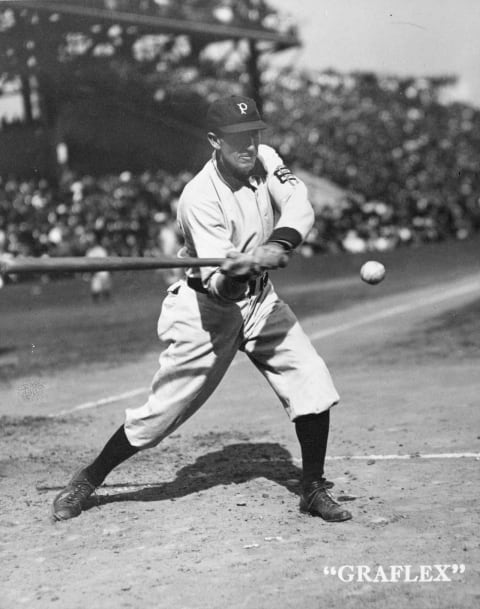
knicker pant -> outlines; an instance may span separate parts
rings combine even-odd
[[[126,410],[125,430],[131,444],[141,448],[154,446],[177,428],[205,403],[222,379],[238,350],[243,350],[267,380],[281,401],[291,420],[302,415],[323,412],[338,402],[339,397],[324,361],[317,353],[289,307],[278,298],[270,282],[256,295],[231,305],[220,304],[205,294],[196,292],[180,281],[170,287],[162,307],[158,325],[158,333],[162,346],[158,370],[153,378],[151,395],[143,406]]]

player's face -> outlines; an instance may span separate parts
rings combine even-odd
[[[258,130],[253,130],[235,134],[222,134],[217,137],[218,147],[215,146],[219,152],[225,165],[235,174],[242,176],[247,176],[253,169],[257,158],[260,135]]]

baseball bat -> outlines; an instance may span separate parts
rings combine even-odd
[[[143,270],[191,267],[221,266],[225,259],[219,258],[204,258],[167,256],[151,257],[121,257],[109,256],[107,257],[42,257],[38,258],[32,257],[19,257],[9,260],[0,261],[0,275],[15,274],[19,275],[27,273],[85,272]]]

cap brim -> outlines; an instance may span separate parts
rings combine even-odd
[[[256,120],[254,121],[244,122],[223,127],[219,127],[220,131],[224,133],[231,134],[257,130],[262,130],[267,128],[267,125],[261,120]]]

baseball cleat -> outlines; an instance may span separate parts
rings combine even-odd
[[[348,520],[352,518],[352,514],[335,501],[328,491],[328,485],[325,484],[325,481],[315,481],[305,486],[302,492],[300,503],[300,510],[305,513],[309,513],[313,516],[318,516],[329,522],[339,522]]]
[[[79,516],[82,511],[85,502],[95,490],[96,487],[88,480],[85,468],[77,471],[66,487],[56,496],[53,502],[52,517],[54,521],[58,521],[67,520]]]

